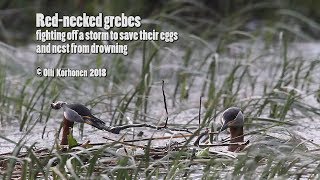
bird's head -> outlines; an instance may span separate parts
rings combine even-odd
[[[51,103],[51,108],[53,109],[57,109],[55,110],[62,108],[64,104],[65,106],[67,103],[63,101],[58,101],[56,102]]]
[[[243,127],[244,123],[244,117],[242,112],[240,108],[236,107],[230,107],[223,112],[222,117],[223,125],[220,130],[219,132],[223,131],[228,128],[231,127],[239,127],[239,128]]]

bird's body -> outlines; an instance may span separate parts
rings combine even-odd
[[[70,133],[70,128],[72,128],[74,123],[74,122],[83,123],[89,124],[101,130],[105,130],[106,129],[105,122],[104,122],[98,118],[92,115],[91,111],[88,108],[81,104],[68,104],[65,102],[59,101],[55,103],[50,104],[53,109],[59,109],[63,108],[64,114],[63,132],[61,144],[63,145],[67,145],[68,144],[67,137]]]
[[[225,129],[229,128],[230,132],[231,135],[230,140],[231,145],[228,146],[228,151],[233,151],[231,152],[240,151],[245,147],[241,145],[236,144],[244,142],[244,136],[243,132],[244,118],[243,114],[240,108],[234,107],[230,107],[224,111],[222,115],[223,125],[220,130],[220,132],[225,130]]]
[[[67,120],[75,122],[83,123],[85,122],[83,118],[79,113],[74,110],[70,108],[66,105],[61,106],[63,107],[64,112],[64,116]]]
[[[87,115],[93,116],[91,113],[91,112],[88,108],[81,104],[75,103],[73,104],[66,104],[68,108],[69,108],[77,112],[79,115],[84,116],[89,116]]]
[[[88,108],[81,104],[76,103],[74,104],[66,104],[68,103],[61,101],[59,101],[55,103],[50,104],[53,109],[59,109],[63,108],[64,112],[64,118],[68,120],[73,122],[84,123],[89,124],[101,130],[105,129],[105,122],[104,122],[98,118],[92,115],[91,111]]]

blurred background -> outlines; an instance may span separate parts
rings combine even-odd
[[[93,1],[76,0],[70,1],[47,1],[33,0],[29,1],[17,0],[12,1],[8,0],[3,0],[0,2],[1,14],[1,41],[13,45],[25,44],[33,40],[35,29],[35,12],[41,12],[52,16],[56,11],[63,15],[78,15],[84,12],[88,14],[95,15],[101,12],[111,15],[117,15],[123,12],[127,14],[138,15],[145,19],[150,19],[160,21],[174,26],[185,32],[194,34],[201,37],[213,39],[227,34],[236,30],[259,34],[267,39],[272,38],[272,31],[281,30],[287,31],[293,36],[297,36],[309,40],[319,38],[317,19],[320,15],[318,9],[320,5],[319,1],[311,0],[302,1],[300,0],[285,0],[279,1],[269,0],[265,1],[253,0],[248,1],[240,0],[236,1],[226,0],[219,0],[215,1],[205,0],[195,1],[163,0],[151,2],[147,0],[132,1],[128,0],[112,1],[101,1],[97,0]]]

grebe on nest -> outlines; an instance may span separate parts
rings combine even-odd
[[[91,111],[83,105],[81,104],[68,104],[65,102],[61,101],[57,101],[57,102],[51,104],[51,108],[54,109],[59,109],[63,108],[64,111],[63,126],[61,145],[68,145],[68,141],[67,137],[70,133],[70,128],[74,128],[73,127],[74,122],[84,123],[89,124],[101,130],[103,130],[107,127],[105,127],[105,122],[104,122],[98,118],[92,115]]]
[[[240,108],[236,107],[230,107],[224,111],[222,115],[223,125],[221,128],[219,132],[221,132],[228,128],[229,128],[231,136],[230,139],[230,143],[240,143],[244,142],[244,136],[243,132],[244,118],[243,114]],[[242,145],[233,144],[228,146],[228,151],[235,152],[241,151],[241,150],[246,146]]]

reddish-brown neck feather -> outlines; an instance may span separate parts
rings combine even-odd
[[[230,142],[233,143],[239,143],[244,142],[243,129],[243,127],[230,127],[231,138]],[[228,148],[228,150],[233,152],[237,150],[238,151],[243,149],[244,147],[245,146],[235,145],[229,145]]]
[[[68,141],[67,137],[70,133],[70,128],[72,128],[74,123],[75,122],[68,121],[67,119],[63,118],[63,127],[62,136],[61,143],[59,144],[64,145],[68,145]]]

